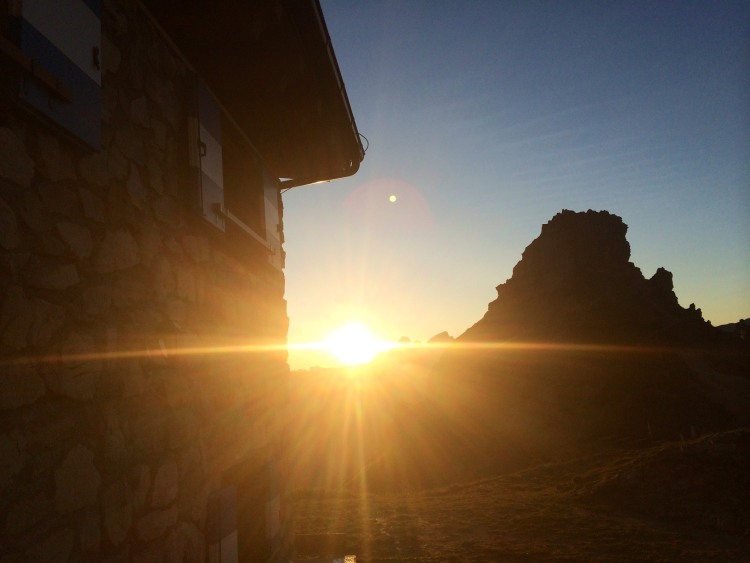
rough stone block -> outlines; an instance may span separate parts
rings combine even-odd
[[[145,507],[151,483],[151,470],[146,464],[140,464],[131,471],[130,478],[130,482],[132,493],[134,511],[139,512]]]
[[[25,146],[22,140],[9,127],[0,127],[0,176],[17,184],[28,186],[35,173],[35,163],[28,154]]]
[[[91,336],[71,333],[62,344],[60,361],[58,365],[44,374],[45,381],[50,390],[60,395],[79,400],[90,400],[93,396],[95,383],[102,371],[102,363],[99,352]]]
[[[130,232],[124,229],[114,231],[109,231],[97,250],[94,260],[95,269],[99,273],[108,273],[129,268],[138,264],[141,259],[140,252],[137,244]]]
[[[77,432],[73,416],[68,414],[63,414],[55,415],[51,414],[47,417],[42,417],[25,428],[25,434],[29,450],[37,452],[45,450],[59,450],[62,444],[71,443],[75,443],[75,437]],[[59,463],[59,455],[57,460]]]
[[[130,120],[131,122],[147,128],[150,127],[150,117],[148,105],[148,101],[144,95],[132,101],[130,105]]]
[[[57,230],[63,240],[76,258],[83,259],[90,256],[93,248],[93,241],[90,231],[85,227],[77,223],[63,222],[57,222]]]
[[[0,275],[5,276],[5,279],[11,279],[15,280],[20,278],[22,271],[29,259],[30,253],[23,251],[15,251],[11,253],[5,252],[0,252]]]
[[[144,264],[149,265],[154,257],[164,251],[164,246],[160,232],[155,222],[146,224],[140,225],[137,234],[137,238],[141,252],[142,260]]]
[[[62,291],[79,283],[80,281],[77,268],[74,264],[68,263],[62,263],[46,259],[40,256],[31,256],[24,270],[24,279],[29,286],[39,289],[45,289]]]
[[[151,125],[155,142],[157,147],[161,150],[164,150],[166,147],[167,135],[167,128],[165,124],[160,120],[156,119],[151,119]]]
[[[2,200],[0,200],[0,247],[9,250],[16,248],[20,242],[20,236],[18,230],[18,226],[15,214],[11,208]]]
[[[184,254],[182,247],[176,239],[175,237],[169,235],[164,237],[164,246],[170,251],[173,256],[177,257],[182,258]]]
[[[128,72],[131,86],[133,90],[139,92],[143,91],[144,87],[144,81],[143,77],[144,71],[141,57],[137,50],[130,50],[128,63],[128,68],[123,70]]]
[[[160,466],[157,471],[154,480],[151,498],[151,507],[160,508],[171,504],[175,499],[179,491],[179,474],[177,462],[171,461]]]
[[[157,256],[152,266],[152,287],[156,294],[162,297],[166,297],[172,295],[176,287],[175,276],[169,260],[163,256]]]
[[[136,525],[138,536],[141,541],[151,541],[164,535],[170,527],[174,526],[177,522],[178,516],[178,509],[176,505],[163,510],[155,510],[148,513],[139,520]]]
[[[174,324],[178,326],[183,326],[186,322],[188,317],[187,314],[187,309],[184,302],[178,299],[171,299],[166,303],[165,310],[167,318]]]
[[[89,154],[80,159],[78,169],[82,179],[87,183],[94,186],[101,187],[106,186],[109,180],[109,172],[107,154],[101,151]]]
[[[6,517],[5,532],[12,535],[20,534],[28,530],[41,521],[51,513],[52,505],[51,500],[41,493],[38,493],[33,495],[22,497],[10,506]]]
[[[126,185],[127,190],[132,202],[139,208],[143,208],[147,197],[147,191],[137,167],[133,164],[131,164],[130,171]]]
[[[186,235],[181,240],[183,248],[188,255],[197,263],[207,263],[210,259],[210,248],[207,240],[204,236]]]
[[[166,563],[200,563],[206,560],[206,548],[204,536],[196,526],[192,523],[182,522],[173,528],[168,535],[166,543],[165,560]]]
[[[179,206],[173,197],[164,195],[154,200],[152,204],[152,209],[157,220],[175,229],[179,227],[180,221]]]
[[[75,178],[75,169],[72,159],[56,137],[51,134],[44,132],[40,132],[38,138],[38,144],[40,157],[40,161],[38,167],[40,174],[52,181],[57,181]]]
[[[67,563],[74,545],[76,534],[71,528],[60,528],[49,533],[31,546],[26,553],[26,561],[35,561],[49,563]]]
[[[94,509],[88,509],[85,514],[79,528],[79,539],[82,552],[87,559],[93,560],[100,551],[101,541],[101,528],[98,510]]]
[[[111,178],[119,180],[124,180],[127,176],[129,168],[129,162],[125,155],[117,148],[113,146],[109,148],[107,155],[108,159],[107,160],[109,173]]]
[[[79,191],[79,195],[85,216],[89,219],[99,222],[105,222],[104,204],[101,198],[90,191],[86,189],[80,188]]]
[[[155,540],[140,549],[131,556],[131,563],[163,563],[165,558],[165,551],[166,549],[165,542],[160,540]]]
[[[112,120],[113,114],[116,114],[118,110],[118,94],[115,88],[103,88],[101,98],[102,107],[101,112],[103,125],[102,132],[102,141],[104,146],[110,147],[112,143],[113,131],[108,125]]]
[[[49,233],[45,232],[37,235],[37,239],[39,244],[38,249],[39,253],[46,256],[55,257],[65,257],[69,252],[66,245],[56,233]]]
[[[98,493],[101,480],[99,473],[93,463],[94,456],[90,449],[78,444],[70,450],[60,466],[56,470],[54,475],[55,481],[55,509],[61,513],[68,513],[96,503]]]
[[[21,220],[30,228],[36,232],[46,232],[52,230],[54,223],[46,207],[41,199],[35,192],[29,191],[23,193],[21,205],[17,210]]]
[[[115,307],[126,309],[131,309],[141,304],[145,299],[149,292],[149,288],[142,282],[135,280],[121,280],[114,285],[112,289],[112,302]]]
[[[56,214],[71,216],[80,214],[78,198],[76,191],[61,184],[43,181],[37,184],[38,193],[45,207],[49,210]]]
[[[102,45],[102,73],[115,73],[118,71],[121,61],[121,52],[109,36],[109,35],[103,32],[101,37]]]
[[[96,286],[86,288],[83,292],[81,298],[83,311],[88,315],[94,316],[103,314],[109,310],[112,302],[113,290],[111,286],[106,285]]]
[[[149,389],[149,380],[139,359],[132,358],[126,360],[121,363],[121,368],[126,375],[123,379],[123,383],[121,391],[123,397],[130,397],[142,394]]]
[[[107,487],[102,494],[102,505],[104,528],[107,534],[108,539],[115,545],[119,544],[127,537],[132,523],[133,513],[132,494],[127,482],[123,480],[118,480]]]
[[[17,432],[11,432],[0,434],[0,489],[3,489],[11,483],[15,477],[25,465],[27,457],[25,450],[25,444],[22,436]]]
[[[129,449],[119,418],[118,413],[114,407],[108,407],[105,412],[104,433],[104,452],[106,457],[116,462],[122,462],[128,457]]]
[[[141,166],[145,166],[145,150],[143,138],[133,126],[127,126],[125,127],[120,127],[115,134],[115,146],[127,160],[133,161]]]
[[[181,266],[176,269],[177,289],[176,287],[177,296],[189,302],[195,302],[197,297],[196,281],[193,269],[186,266]]]
[[[27,299],[25,293],[21,287],[17,286],[11,286],[6,289],[3,301],[2,312],[0,315],[0,341],[7,346],[19,350],[27,346],[28,340],[28,334],[33,322],[33,311],[30,300]]]
[[[5,372],[2,376],[2,386],[0,389],[0,410],[8,410],[31,404],[32,404],[45,394],[45,387],[41,378],[35,372],[32,366],[28,364],[11,364],[4,367]]]
[[[191,494],[187,495],[186,494],[180,495],[178,502],[182,519],[189,519],[201,525],[205,518],[208,499],[211,493],[218,487],[218,483],[212,485],[196,476],[190,480],[192,481],[189,487]]]
[[[164,160],[156,156],[150,155],[147,158],[147,165],[146,169],[147,175],[147,180],[149,187],[157,193],[162,194],[164,193],[165,189],[163,177],[163,166],[162,161]]]
[[[57,337],[63,329],[66,318],[66,313],[64,308],[58,305],[53,304],[40,299],[33,299],[33,312],[34,320],[30,332],[30,336],[31,344],[38,348],[45,347]]]

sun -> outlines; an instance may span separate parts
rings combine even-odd
[[[338,359],[342,364],[349,365],[363,364],[374,360],[378,353],[389,348],[388,344],[377,339],[366,326],[358,322],[352,322],[331,333],[323,344],[324,348]]]

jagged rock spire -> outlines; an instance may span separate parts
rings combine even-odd
[[[594,342],[687,342],[709,336],[711,326],[703,320],[699,309],[682,309],[673,291],[672,274],[660,267],[651,279],[646,279],[630,260],[630,246],[626,238],[627,226],[619,216],[603,211],[578,212],[563,210],[542,227],[541,234],[525,250],[510,279],[497,287],[498,298],[490,304],[484,317],[461,336],[459,340],[528,340]]]

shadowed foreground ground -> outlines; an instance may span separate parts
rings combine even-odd
[[[618,454],[606,454],[546,465],[500,477],[410,494],[325,494],[299,493],[296,502],[296,528],[298,533],[345,533],[345,552],[356,554],[359,561],[611,561],[750,561],[750,430],[744,429]]]

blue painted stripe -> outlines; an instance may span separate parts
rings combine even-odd
[[[21,98],[54,121],[91,146],[97,149],[101,148],[101,116],[102,112],[101,91],[99,85],[62,53],[29,23],[21,21],[21,50],[60,80],[72,92],[72,103],[64,104],[51,98],[47,92],[31,80],[22,85]]]

